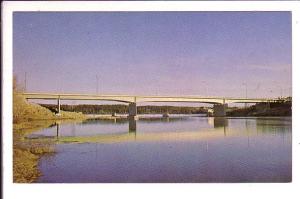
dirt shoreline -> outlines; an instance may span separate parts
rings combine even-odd
[[[19,123],[13,124],[13,183],[31,183],[36,181],[41,174],[38,168],[38,163],[41,156],[46,155],[53,155],[55,152],[55,141],[48,140],[30,139],[26,139],[25,137],[30,134],[34,132],[54,125],[58,122],[63,123],[78,121],[83,121],[84,118],[77,119],[73,118],[63,118],[59,119],[44,119],[28,121],[24,121]]]
[[[28,183],[36,181],[41,174],[38,168],[38,162],[41,156],[45,154],[51,154],[55,153],[54,146],[55,143],[52,141],[44,141],[37,139],[32,140],[28,139],[25,139],[26,135],[39,130],[45,128],[49,127],[59,121],[64,122],[71,120],[84,120],[88,118],[81,113],[61,111],[60,115],[55,114],[48,109],[36,104],[28,102],[21,94],[21,92],[16,84],[16,80],[14,78],[13,99],[13,167],[13,183]]]

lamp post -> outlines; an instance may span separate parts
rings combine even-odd
[[[27,86],[27,72],[25,72],[24,85],[24,92],[26,92]]]
[[[98,94],[98,88],[99,90],[98,86],[99,82],[98,75],[96,75],[96,94]]]
[[[247,89],[247,83],[244,82],[243,84],[245,87],[245,96],[246,100],[247,98],[248,93],[247,95],[248,90],[247,92],[248,87]],[[245,109],[247,107],[247,103],[245,103]]]
[[[273,97],[273,91],[274,90],[270,89],[271,96]]]
[[[279,85],[277,81],[273,81],[274,85],[275,85],[279,88],[279,92],[278,95],[279,93],[279,98],[283,97],[283,91],[281,86],[280,83]]]
[[[292,87],[289,87],[288,89],[288,93],[289,91],[288,98],[290,95],[291,97],[293,92],[292,91]]]
[[[201,81],[201,82],[203,85],[204,92],[207,97],[207,90],[206,85],[206,81]]]

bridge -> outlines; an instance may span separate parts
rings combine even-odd
[[[204,103],[213,104],[213,115],[217,117],[220,116],[226,116],[226,109],[230,103],[263,103],[267,104],[277,102],[283,102],[283,99],[273,98],[227,98],[213,97],[191,96],[145,96],[123,95],[104,95],[82,94],[73,94],[51,93],[21,93],[27,99],[57,100],[58,113],[60,113],[61,100],[90,100],[113,101],[127,103],[129,104],[129,117],[135,118],[137,115],[137,103],[142,102],[175,102],[198,103]]]

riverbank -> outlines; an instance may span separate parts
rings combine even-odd
[[[59,116],[47,109],[36,104],[30,103],[25,100],[21,95],[14,91],[13,96],[13,181],[17,183],[25,183],[34,182],[41,174],[38,168],[38,162],[39,158],[43,155],[50,155],[55,152],[54,147],[54,142],[49,140],[43,141],[38,139],[34,140],[27,140],[26,135],[39,130],[45,128],[49,127],[59,121],[78,120],[84,120],[87,118],[84,114],[80,113],[62,111]]]
[[[272,103],[268,105],[269,104],[260,104],[263,106],[257,105],[255,105],[247,107],[241,108],[233,109],[227,112],[226,115],[230,117],[275,117],[288,116],[292,116],[292,102],[285,102],[281,103]]]
[[[49,121],[43,120],[45,121],[34,121],[18,123],[13,125],[13,181],[18,183],[22,183],[33,182],[41,175],[40,171],[38,169],[38,161],[41,155],[46,154],[50,154],[54,152],[54,148],[50,142],[45,143],[41,143],[37,140],[30,141],[26,140],[25,136],[35,131],[51,126],[53,121]]]
[[[113,115],[105,114],[107,115],[95,114],[89,114],[85,115],[87,119],[94,120],[100,119],[103,120],[104,118],[104,120],[108,119],[106,120],[121,119],[127,119],[128,117],[128,115]]]
[[[86,117],[85,115],[80,112],[73,112],[61,111],[60,115],[58,115],[48,109],[37,104],[31,103],[30,103],[21,95],[17,92],[13,92],[13,122],[14,124],[36,120],[52,120],[73,119],[85,119]]]
[[[61,110],[69,111],[74,112],[81,112],[84,114],[107,115],[112,115],[114,114],[123,115],[128,113],[128,105],[122,104],[101,105],[93,104],[83,104],[71,105],[63,104],[65,105],[61,105]],[[137,113],[140,114],[163,114],[167,113],[172,114],[207,114],[207,108],[205,107],[197,107],[175,106],[169,106],[149,105],[141,105],[137,107]],[[55,104],[39,104],[42,106],[47,108],[51,110],[55,110],[57,108]]]
[[[32,133],[40,130],[46,128],[50,127],[54,125],[58,122],[67,122],[71,120],[36,120],[14,124],[13,127],[13,181],[19,183],[23,183],[34,182],[41,174],[38,168],[38,161],[42,155],[51,155],[55,153],[55,149],[54,147],[56,141],[48,139],[47,140],[35,139],[26,139],[26,136]]]

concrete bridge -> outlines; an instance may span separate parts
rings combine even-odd
[[[27,99],[36,99],[53,100],[57,100],[58,112],[60,114],[60,105],[61,100],[90,100],[113,101],[127,103],[129,104],[129,117],[135,118],[137,115],[137,103],[142,102],[175,102],[198,103],[204,103],[213,104],[213,115],[217,117],[220,116],[226,116],[226,109],[230,103],[264,103],[268,104],[280,101],[283,101],[283,99],[273,98],[230,98],[212,97],[190,96],[144,96],[122,95],[104,95],[82,94],[76,94],[42,93],[21,93]]]

